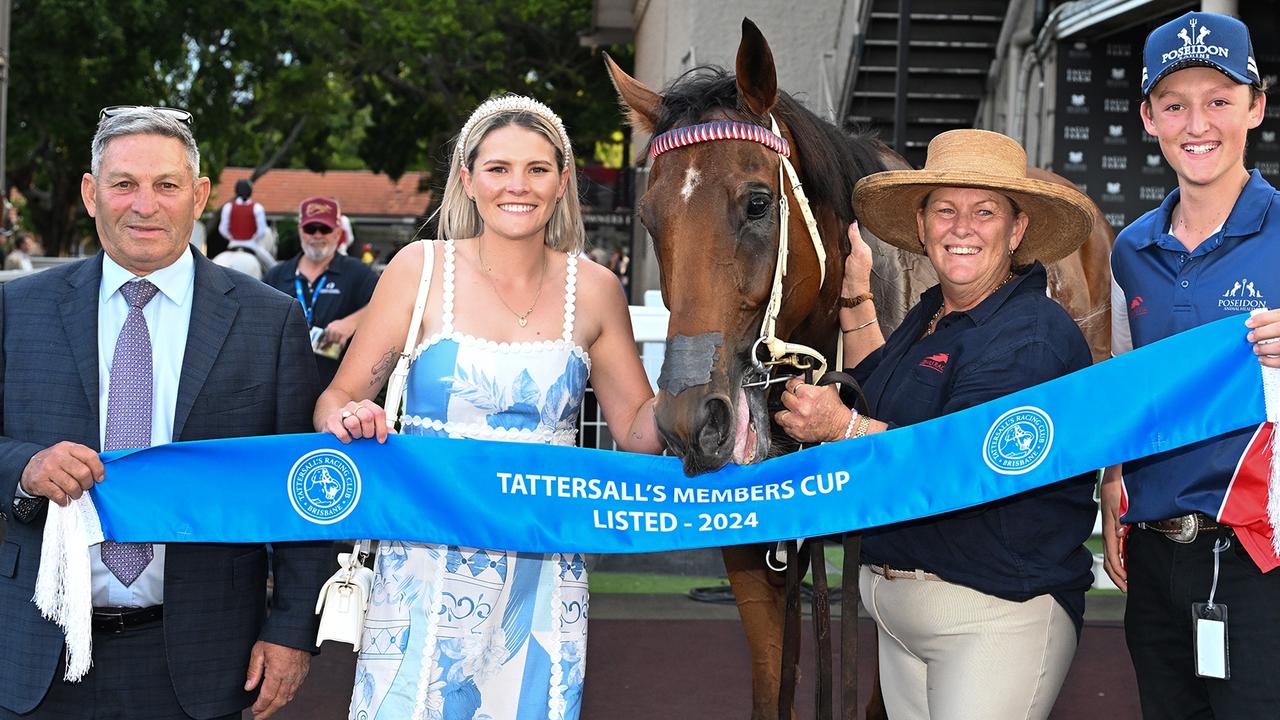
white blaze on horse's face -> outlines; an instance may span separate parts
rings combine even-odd
[[[685,173],[683,184],[680,191],[680,195],[687,205],[694,191],[701,179],[701,174],[695,165],[690,164]]]

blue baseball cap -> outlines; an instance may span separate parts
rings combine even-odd
[[[1147,37],[1143,53],[1142,95],[1146,96],[1161,79],[1170,73],[1191,66],[1212,66],[1239,84],[1260,85],[1260,78],[1248,29],[1242,21],[1232,17],[1214,13],[1190,12],[1153,30]]]

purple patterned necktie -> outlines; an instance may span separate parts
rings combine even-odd
[[[126,282],[120,289],[130,308],[116,343],[110,373],[107,417],[104,450],[145,448],[151,446],[153,395],[152,346],[143,309],[157,294],[158,288],[147,280]],[[133,583],[153,559],[153,546],[149,543],[118,543],[107,541],[101,545],[101,555],[104,565],[127,587]]]

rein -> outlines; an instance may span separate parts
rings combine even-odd
[[[698,143],[721,140],[743,140],[758,143],[777,153],[779,160],[779,235],[778,252],[773,281],[759,338],[753,346],[751,356],[759,380],[742,385],[746,387],[766,385],[783,379],[769,380],[770,369],[782,364],[804,370],[815,370],[815,376],[822,376],[828,364],[822,354],[811,347],[782,340],[776,336],[776,323],[782,308],[784,281],[788,268],[790,206],[786,195],[789,188],[804,219],[820,270],[820,288],[825,283],[826,255],[809,202],[797,173],[789,159],[791,152],[789,143],[781,134],[775,119],[770,115],[771,129],[757,124],[730,120],[713,121],[670,130],[652,139],[649,156],[651,160],[668,151]],[[771,357],[766,361],[760,361],[757,350],[763,344]]]

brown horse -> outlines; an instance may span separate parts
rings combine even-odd
[[[760,461],[788,443],[770,434],[769,386],[742,387],[752,368],[779,248],[779,198],[784,194],[794,209],[797,193],[779,181],[779,153],[755,140],[692,143],[652,158],[648,187],[639,205],[639,216],[654,240],[664,301],[671,312],[666,356],[657,409],[659,429],[690,475],[716,469],[729,462]],[[755,26],[744,19],[735,76],[713,68],[696,68],[659,95],[608,61],[609,70],[634,128],[654,135],[715,120],[738,121],[769,129],[775,119],[812,207],[826,259],[824,272],[799,211],[790,214],[787,274],[776,336],[812,347],[833,359],[837,335],[836,304],[848,249],[845,230],[854,217],[850,199],[857,180],[872,172],[909,166],[873,137],[846,134],[819,119],[777,88],[774,63],[768,44]],[[784,605],[781,575],[766,568],[764,546],[739,546],[722,550],[747,639],[752,662],[752,720],[778,717]],[[888,334],[936,277],[927,260],[880,242],[864,233],[875,254],[873,285],[882,330]],[[1102,254],[1064,259],[1059,285],[1074,292],[1073,317],[1109,319],[1108,312],[1096,308],[1108,298],[1110,230],[1099,214],[1091,244]],[[856,610],[856,598],[845,598],[847,614]]]
[[[745,463],[763,459],[773,452],[767,385],[744,389],[771,289],[779,240],[779,200],[784,192],[791,207],[797,207],[796,193],[779,182],[779,154],[757,141],[723,141],[694,144],[655,158],[650,167],[649,186],[639,205],[639,216],[654,239],[664,301],[671,312],[657,414],[659,429],[690,475],[713,470],[729,462]],[[745,21],[734,75],[704,67],[687,75],[660,96],[608,62],[614,82],[636,128],[656,134],[713,120],[739,121],[769,129],[771,116],[791,148],[791,158],[812,208],[826,258],[823,269],[800,211],[790,215],[788,269],[776,334],[787,341],[804,344],[833,359],[837,335],[836,307],[848,245],[845,230],[854,217],[850,199],[855,182],[865,175],[886,169],[891,152],[876,139],[844,134],[777,89],[775,67],[767,42],[752,23]],[[777,717],[784,608],[781,575],[765,568],[763,545],[724,548],[724,559],[751,651],[754,719]]]

